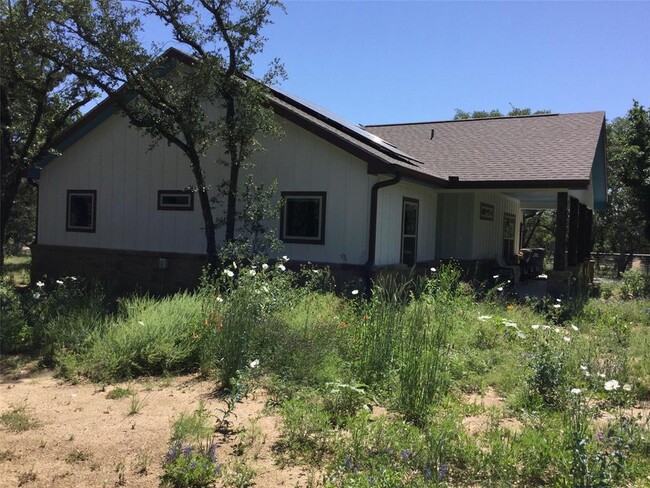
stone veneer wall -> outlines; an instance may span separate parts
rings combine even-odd
[[[47,275],[50,279],[65,276],[77,276],[89,279],[97,279],[105,284],[109,293],[119,295],[134,291],[146,291],[156,294],[168,294],[181,290],[194,288],[198,283],[205,261],[204,255],[138,251],[128,251],[93,248],[83,248],[34,244],[32,248],[32,257],[31,276],[33,282]],[[167,269],[161,269],[159,261],[162,257],[167,260]]]

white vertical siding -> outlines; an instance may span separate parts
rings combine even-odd
[[[417,261],[421,262],[435,259],[436,227],[437,195],[435,190],[426,186],[406,182],[402,182],[398,184],[380,189],[378,195],[377,222],[377,235],[375,264],[382,265],[400,263],[401,258],[402,212],[403,198],[409,198],[419,201],[418,228]]]
[[[161,143],[149,151],[150,139],[131,127],[124,118],[113,115],[43,169],[41,177],[39,228],[39,243],[43,244],[130,250],[194,253],[204,253],[205,243],[200,204],[195,194],[194,211],[157,211],[157,190],[182,189],[194,183],[189,164],[183,154],[176,147]],[[268,185],[278,179],[278,195],[283,191],[325,191],[327,195],[325,245],[287,244],[283,252],[295,259],[341,263],[364,264],[367,257],[370,188],[377,178],[367,174],[366,163],[292,123],[283,120],[285,135],[281,140],[271,139],[263,142],[266,150],[254,156],[255,168],[251,171],[256,182]],[[68,189],[97,189],[97,224],[95,233],[65,232],[66,194]],[[228,167],[213,163],[223,152],[215,147],[204,159],[207,180],[213,187],[227,177]],[[241,172],[240,181],[245,182],[245,172]],[[223,238],[223,228],[216,237]],[[279,224],[274,221],[274,225],[279,232]],[[221,210],[215,208],[215,217]]]
[[[436,256],[441,259],[473,259],[472,252],[472,244],[474,237],[472,224],[474,204],[474,193],[440,193],[438,200],[439,227],[437,237],[438,252]]]
[[[515,199],[496,193],[479,192],[475,194],[472,223],[473,223],[473,233],[474,237],[472,255],[477,259],[484,259],[495,258],[502,255],[503,251],[503,239],[504,217],[505,213],[511,214],[515,216],[515,242],[514,249],[516,253],[519,248],[519,231],[521,219],[519,202]],[[494,206],[494,221],[480,220],[480,203],[486,203]]]

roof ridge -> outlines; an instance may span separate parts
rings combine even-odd
[[[400,126],[423,125],[445,123],[454,123],[471,122],[491,120],[514,119],[519,119],[543,117],[575,115],[598,114],[605,114],[605,111],[589,111],[587,112],[553,113],[537,114],[510,116],[488,117],[461,119],[452,119],[432,121],[407,122],[399,123],[373,124],[362,124],[361,127],[363,128]]]

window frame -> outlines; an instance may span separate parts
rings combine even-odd
[[[162,211],[194,211],[194,192],[187,190],[158,190],[157,195],[157,210]],[[182,195],[186,195],[189,197],[188,201],[188,205],[182,206],[176,206],[162,203],[162,198],[167,195],[171,195],[175,196]]]
[[[417,199],[407,197],[403,197],[402,202],[402,217],[400,233],[400,263],[409,266],[409,264],[404,261],[404,242],[405,238],[409,238],[414,239],[415,243],[413,263],[410,267],[414,267],[417,263],[418,253],[419,227],[419,200]],[[407,205],[416,205],[416,223],[415,234],[405,234],[404,231],[406,209]]]
[[[96,231],[97,198],[97,190],[67,190],[66,197],[66,232],[76,232],[95,233]],[[75,196],[91,196],[91,227],[80,227],[71,225],[71,199]]]
[[[280,215],[280,240],[286,243],[324,245],[325,241],[326,198],[326,191],[281,191],[282,205]],[[309,198],[320,199],[319,208],[319,235],[314,238],[287,235],[286,230],[287,219],[286,215],[287,209],[287,201],[293,198],[302,198]]]
[[[504,211],[503,218],[502,247],[502,256],[507,262],[511,262],[515,253],[516,231],[516,224],[517,222],[516,215]],[[512,237],[506,237],[506,233],[507,227],[506,222],[508,219],[512,219]],[[511,250],[507,249],[510,245],[505,244],[511,242]]]

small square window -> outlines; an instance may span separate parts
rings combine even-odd
[[[193,203],[194,196],[193,192],[184,190],[158,190],[158,210],[170,210],[193,211]]]
[[[96,190],[67,190],[67,197],[66,220],[66,231],[73,232],[96,232]]]
[[[324,244],[325,218],[326,196],[326,192],[282,192],[283,205],[281,215],[281,220],[280,239],[287,243]]]

